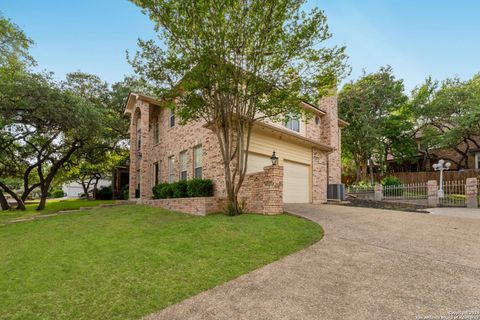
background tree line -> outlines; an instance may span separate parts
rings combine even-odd
[[[52,73],[34,71],[35,61],[28,52],[33,43],[18,26],[0,15],[0,205],[3,210],[10,209],[7,197],[15,199],[17,209],[25,209],[25,202],[34,192],[39,193],[40,199],[38,210],[43,209],[48,195],[53,185],[66,181],[76,181],[83,185],[86,196],[99,178],[111,172],[112,168],[126,157],[128,120],[123,116],[124,99],[130,91],[142,86],[139,81],[129,77],[111,86],[94,75],[78,72],[69,73],[63,81],[55,81]]]
[[[372,170],[373,165],[383,173],[387,171],[387,159],[399,163],[406,161],[414,162],[421,158],[431,160],[436,149],[453,149],[459,156],[448,160],[457,164],[459,168],[468,168],[468,153],[472,146],[479,148],[480,140],[475,138],[480,136],[480,74],[474,75],[472,79],[462,81],[457,78],[451,78],[440,82],[427,78],[424,84],[417,86],[408,97],[405,91],[403,80],[395,78],[392,68],[388,66],[379,69],[379,71],[361,76],[358,80],[345,84],[338,96],[340,116],[351,124],[342,131],[342,158],[345,174],[354,174],[356,182],[367,179],[368,167]]]

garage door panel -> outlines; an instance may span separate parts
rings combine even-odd
[[[284,168],[283,201],[286,203],[306,203],[310,202],[310,178],[309,180],[310,172],[310,166],[303,164],[298,163],[285,160],[284,163]]]

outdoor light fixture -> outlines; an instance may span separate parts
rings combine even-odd
[[[271,159],[272,165],[277,165],[278,163],[278,156],[277,158],[276,154],[274,150],[273,153],[270,159]]]
[[[440,171],[440,186],[438,192],[438,196],[439,198],[443,198],[444,197],[443,182],[443,171],[445,170],[449,170],[451,163],[449,162],[445,162],[445,160],[441,159],[438,162],[438,163],[432,165],[433,169],[436,171]]]

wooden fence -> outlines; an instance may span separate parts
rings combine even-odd
[[[401,182],[405,184],[421,183],[425,183],[430,180],[436,180],[439,184],[439,177],[440,173],[435,171],[427,172],[401,172],[381,174],[377,173],[374,174],[374,178],[376,182],[379,182],[383,177],[388,176],[394,176],[400,179]],[[444,171],[444,181],[455,181],[462,180],[464,181],[468,178],[480,178],[480,170],[474,169],[467,169],[469,170],[457,171]]]

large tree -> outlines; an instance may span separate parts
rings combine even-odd
[[[344,47],[326,47],[324,42],[331,37],[324,12],[316,8],[307,13],[301,10],[304,0],[247,0],[243,1],[185,0],[132,0],[148,14],[160,36],[162,46],[153,41],[139,41],[140,51],[131,61],[136,71],[153,86],[155,94],[171,108],[175,108],[184,122],[203,119],[216,136],[221,150],[228,201],[228,214],[238,214],[241,210],[237,198],[245,176],[251,132],[254,122],[265,117],[275,118],[290,113],[298,114],[300,100],[314,102],[331,90],[344,75],[346,70]]]
[[[382,67],[377,73],[365,74],[359,79],[346,84],[339,94],[339,108],[341,117],[351,124],[342,131],[342,151],[346,157],[353,160],[356,170],[356,180],[365,179],[367,172],[367,164],[375,162],[385,171],[388,154],[392,155],[399,161],[413,156],[416,152],[416,146],[412,136],[412,131],[414,123],[410,106],[407,102],[408,98],[404,93],[403,81],[395,78],[391,67]]]
[[[97,120],[101,118],[100,113],[89,101],[62,89],[47,75],[27,72],[21,72],[0,83],[0,115],[4,122],[0,130],[0,145],[5,146],[0,157],[0,187],[15,198],[10,187],[6,185],[4,179],[8,177],[23,177],[23,191],[21,197],[17,198],[18,208],[23,208],[23,203],[34,189],[40,188],[41,200],[37,209],[43,209],[52,182],[57,173],[84,144],[91,139],[95,139],[101,124]]]
[[[458,156],[445,159],[455,163],[460,168],[469,168],[468,157],[471,149],[480,149],[478,138],[480,134],[480,73],[469,80],[463,81],[457,78],[447,79],[441,83],[430,78],[421,86],[415,89],[412,96],[412,105],[418,122],[417,129],[422,135],[420,149],[425,158],[435,159],[437,150],[448,149],[455,151]]]

